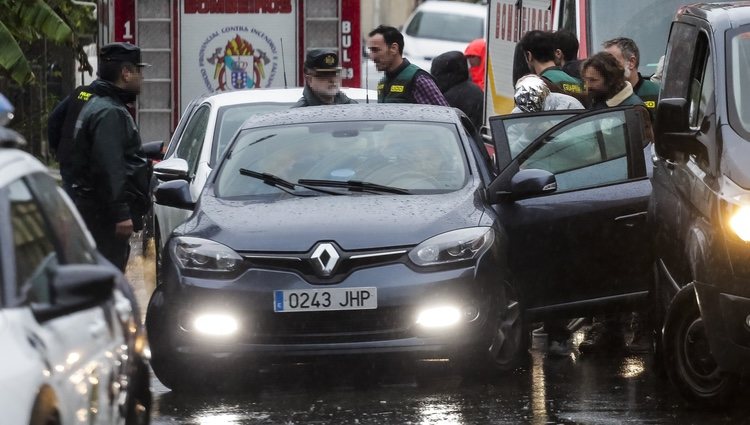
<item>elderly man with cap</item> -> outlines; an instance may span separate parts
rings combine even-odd
[[[138,47],[128,43],[112,43],[102,47],[99,54],[99,79],[92,83],[90,94],[85,95],[86,100],[76,113],[70,156],[73,199],[95,241],[100,252],[111,262],[124,271],[129,253],[129,236],[143,227],[143,216],[149,205],[147,162],[142,153],[139,131],[127,107],[140,92],[143,79],[141,69],[149,64],[141,63],[141,52]]]
[[[305,83],[303,95],[293,107],[298,107],[341,104],[352,104],[357,102],[349,98],[343,93],[340,90],[341,79],[339,62],[337,53],[329,49],[315,49],[308,52],[304,64]]]

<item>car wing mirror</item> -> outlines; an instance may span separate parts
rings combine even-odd
[[[658,154],[670,158],[674,158],[674,153],[679,152],[687,154],[702,155],[706,153],[706,147],[696,139],[696,131],[691,130],[689,123],[690,108],[688,100],[683,98],[667,98],[659,101],[657,108],[657,113],[655,137],[655,147]]]
[[[521,199],[540,195],[556,191],[557,185],[555,175],[546,170],[534,169],[526,169],[518,171],[511,179],[510,192],[511,199]]]
[[[160,161],[163,159],[164,155],[163,151],[164,143],[163,141],[153,141],[142,144],[142,148],[143,152],[147,159],[154,161]]]
[[[191,210],[195,208],[195,203],[192,199],[188,182],[184,180],[175,180],[161,183],[154,192],[155,203],[162,205],[182,209],[186,209]]]
[[[112,295],[118,272],[113,266],[109,266],[93,264],[72,264],[58,266],[52,273],[52,277],[49,286],[49,303],[35,304],[32,299],[31,308],[37,320],[42,321],[48,320],[98,305],[109,299]]]
[[[180,180],[189,181],[189,168],[188,164],[184,159],[173,157],[171,157],[154,165],[153,173],[159,180],[164,181]]]

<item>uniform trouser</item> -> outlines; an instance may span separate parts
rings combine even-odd
[[[103,256],[117,267],[124,272],[127,264],[130,250],[129,239],[116,236],[115,229],[116,222],[110,217],[105,214],[95,205],[95,201],[76,198],[75,202],[82,217],[93,237],[99,250]]]

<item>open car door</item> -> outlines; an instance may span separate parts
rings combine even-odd
[[[557,317],[574,317],[607,310],[616,305],[636,305],[647,297],[652,282],[650,236],[647,224],[647,205],[651,190],[644,153],[652,139],[647,113],[641,105],[590,111],[553,111],[538,113],[508,115],[490,118],[490,126],[495,144],[499,174],[490,186],[488,194],[509,236],[509,263],[515,284],[521,294],[530,318]]]

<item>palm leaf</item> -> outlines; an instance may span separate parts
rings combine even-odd
[[[0,21],[0,47],[0,67],[6,70],[10,73],[12,78],[20,84],[22,84],[34,77],[29,64],[21,48],[8,28]]]
[[[14,10],[24,26],[36,29],[43,35],[55,42],[71,42],[73,37],[73,31],[63,19],[48,5],[42,0],[29,0],[25,1],[20,1],[14,6]]]

